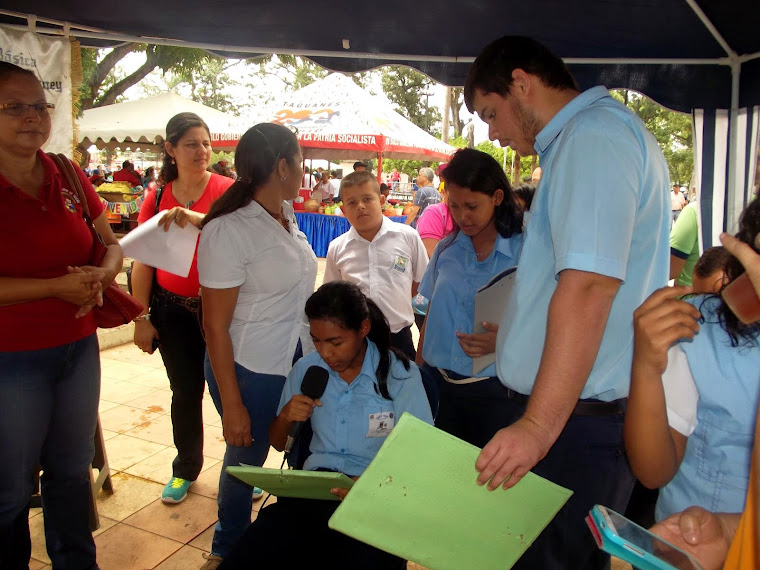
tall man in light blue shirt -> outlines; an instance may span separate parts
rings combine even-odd
[[[532,39],[506,36],[486,47],[470,69],[465,87],[466,106],[489,125],[489,137],[525,155],[539,154],[543,174],[532,205],[514,291],[497,339],[497,373],[514,401],[512,425],[497,432],[476,461],[480,485],[512,487],[530,470],[575,491],[572,498],[520,561],[517,568],[565,568],[570,560],[576,568],[606,568],[610,560],[598,551],[584,524],[584,515],[596,502],[624,512],[634,482],[625,458],[622,437],[623,413],[630,380],[633,312],[650,293],[666,283],[668,274],[669,179],[667,166],[655,139],[635,115],[612,99],[604,86],[581,92],[562,61]]]

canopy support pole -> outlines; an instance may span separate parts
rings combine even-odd
[[[383,157],[382,153],[379,152],[377,155],[378,160],[377,167],[377,179],[379,185],[382,181],[382,161]]]
[[[734,233],[738,227],[738,219],[740,212],[736,210],[735,204],[743,202],[736,198],[743,193],[743,189],[739,186],[738,167],[739,133],[738,123],[739,111],[739,96],[741,64],[737,59],[732,62],[731,68],[732,74],[731,107],[730,112],[728,162],[728,173],[726,197],[726,215],[724,231]]]

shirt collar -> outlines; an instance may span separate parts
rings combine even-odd
[[[47,188],[53,187],[53,181],[57,181],[56,188],[62,187],[63,183],[62,175],[58,170],[55,164],[43,150],[39,149],[36,153],[37,158],[42,164],[44,172],[43,184],[42,185],[43,190]],[[11,190],[17,188],[0,174],[0,189],[7,190]],[[44,198],[43,193],[40,194],[40,199]]]
[[[573,117],[581,111],[603,97],[610,97],[609,92],[605,86],[595,86],[581,93],[564,106],[547,124],[537,135],[534,147],[540,155],[545,153],[550,145]]]
[[[515,240],[511,239],[515,234],[509,238],[505,238],[498,234],[494,246],[497,252],[509,257],[517,258],[519,240]],[[459,246],[474,251],[471,239],[460,230],[453,241]]]
[[[388,232],[396,232],[401,231],[398,224],[389,219],[387,216],[383,215],[383,217],[380,228],[372,240],[373,242],[383,235]],[[356,229],[352,225],[348,233],[350,239],[352,239],[371,243],[360,235]]]

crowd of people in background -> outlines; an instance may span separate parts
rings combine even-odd
[[[63,187],[61,174],[41,149],[50,132],[50,108],[34,74],[0,61],[0,228],[23,246],[0,253],[0,568],[26,568],[30,554],[28,503],[33,472],[40,464],[47,545],[54,569],[97,568],[95,546],[88,528],[89,473],[99,394],[99,367],[93,310],[121,267],[122,255],[93,187],[109,178],[148,188],[138,222],[160,215],[164,229],[192,224],[202,232],[186,279],[135,261],[131,293],[145,308],[135,320],[134,344],[147,353],[161,352],[172,392],[171,418],[177,455],[160,498],[166,503],[182,502],[203,468],[201,399],[206,385],[221,419],[226,448],[219,483],[217,524],[204,570],[273,566],[295,531],[303,541],[293,560],[338,568],[404,568],[405,561],[330,530],[326,523],[339,503],[279,499],[251,524],[251,505],[263,492],[226,473],[228,465],[264,465],[270,446],[285,450],[293,423],[308,422],[289,458],[291,466],[361,477],[394,424],[374,425],[372,411],[408,412],[480,448],[472,478],[492,491],[514,487],[531,470],[574,493],[516,564],[517,569],[608,568],[610,557],[599,549],[583,520],[596,503],[624,514],[636,482],[659,491],[652,530],[699,559],[706,568],[751,568],[758,560],[757,476],[760,457],[756,412],[760,406],[760,322],[744,322],[719,293],[746,274],[760,292],[760,198],[750,202],[740,217],[738,234],[699,255],[696,202],[687,203],[679,185],[671,185],[663,153],[642,122],[600,85],[582,92],[563,61],[530,38],[507,36],[488,45],[471,66],[464,86],[465,105],[489,126],[489,137],[525,156],[538,154],[541,167],[514,187],[493,157],[474,149],[461,149],[446,163],[417,171],[411,224],[395,223],[381,209],[399,188],[401,176],[395,168],[383,183],[359,160],[348,175],[305,167],[297,137],[284,126],[266,123],[253,126],[240,138],[233,165],[211,162],[211,132],[199,116],[183,112],[168,121],[161,167],[139,172],[128,159],[112,174],[102,165],[88,175],[77,169],[97,231],[109,250],[99,267],[88,263],[93,241],[82,218],[82,202]],[[318,263],[291,206],[304,187],[319,201],[339,199],[351,229],[329,243],[323,285],[314,293]],[[475,323],[475,294],[497,274],[516,267],[514,285],[503,318]],[[301,382],[316,366],[328,380],[322,397],[303,395]],[[486,355],[493,360],[478,370],[473,363]],[[415,346],[411,328],[415,321],[421,332]],[[332,490],[342,500],[351,491]]]

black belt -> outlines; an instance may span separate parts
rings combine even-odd
[[[195,312],[198,312],[200,304],[200,297],[186,297],[172,293],[154,282],[155,293],[161,300],[169,302],[176,305],[182,306],[188,310]]]
[[[605,416],[623,414],[627,403],[627,397],[609,402],[591,399],[578,401],[572,413],[573,415],[584,416]],[[512,399],[526,406],[529,396],[515,391],[509,388],[506,388],[508,398]]]

